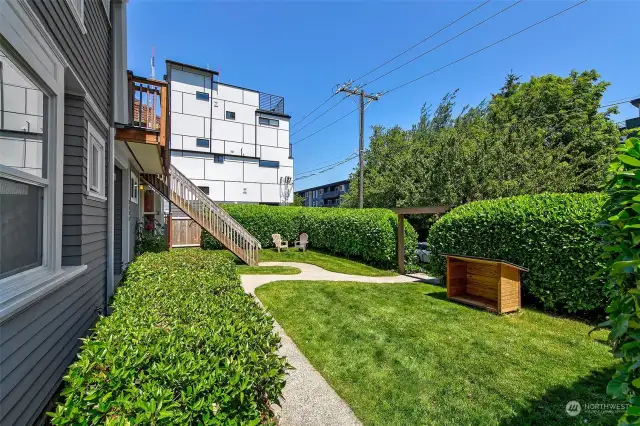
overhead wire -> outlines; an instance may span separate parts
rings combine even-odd
[[[415,82],[421,79],[436,73],[448,67],[467,59],[492,47],[510,39],[537,26],[573,9],[587,2],[589,0],[583,0],[575,4],[558,12],[532,24],[499,40],[496,41],[477,50],[445,65],[420,76],[397,86],[384,92],[383,95],[390,93]]]
[[[491,0],[488,0],[477,6],[433,33],[418,42],[394,57],[375,67],[364,74],[355,80],[360,80],[374,72],[423,43],[427,41],[436,35],[460,21],[491,2]],[[311,111],[291,126],[291,129],[293,129],[331,100],[338,92],[334,92],[332,95]]]
[[[421,44],[427,41],[436,35],[455,24],[479,9],[488,4],[492,0],[488,0],[464,14],[428,36],[407,49],[390,59],[374,68],[369,71],[356,79],[354,81],[358,81],[374,72],[398,58]]]
[[[313,176],[324,173],[335,168],[347,163],[352,160],[358,158],[358,153],[354,153],[346,158],[338,162],[318,169],[312,173],[308,172],[303,175],[298,177],[294,177],[294,181],[297,181],[312,177]]]
[[[524,0],[518,0],[485,19],[479,22],[459,33],[448,39],[436,46],[394,68],[371,80],[361,86],[362,88],[368,85],[385,77],[424,56],[436,50],[461,36],[470,31],[480,26],[503,13],[521,3]]]

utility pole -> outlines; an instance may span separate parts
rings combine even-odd
[[[347,96],[357,95],[359,96],[360,122],[359,153],[359,208],[362,209],[363,205],[364,189],[363,191],[364,175],[364,120],[365,98],[370,102],[378,100],[381,95],[380,93],[376,94],[366,94],[363,89],[358,87],[352,88],[350,81],[340,87],[335,93],[343,92],[347,94]]]

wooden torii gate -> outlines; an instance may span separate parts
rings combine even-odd
[[[430,206],[426,207],[416,207],[398,208],[390,209],[398,215],[397,238],[397,256],[398,266],[400,274],[404,274],[405,272],[404,254],[405,250],[404,237],[404,219],[406,215],[413,214],[442,214],[449,210],[451,206]]]

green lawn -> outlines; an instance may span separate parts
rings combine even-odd
[[[574,424],[615,425],[620,412],[608,413],[583,410],[578,417],[569,417],[564,409],[568,401],[575,400],[583,404],[611,403],[604,390],[613,370],[614,361],[605,342],[605,331],[588,334],[592,327],[580,322],[551,316],[527,309],[515,314],[499,316],[447,301],[444,288],[425,284],[377,284],[291,281],[271,283],[257,289],[257,295],[305,355],[352,408],[365,425],[570,425]]]
[[[279,253],[273,249],[265,249],[261,251],[260,258],[261,262],[277,261],[286,262],[297,262],[313,264],[329,271],[355,275],[370,276],[393,276],[398,274],[396,272],[380,269],[355,261],[311,250],[307,250],[304,252],[290,248],[289,250],[284,250]]]
[[[274,275],[293,275],[301,273],[300,269],[294,267],[284,266],[258,266],[238,265],[236,268],[238,273],[241,275],[261,275],[265,274]]]

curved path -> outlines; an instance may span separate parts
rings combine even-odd
[[[278,352],[281,356],[285,356],[294,369],[289,370],[280,407],[274,407],[274,411],[279,418],[279,426],[358,426],[362,425],[346,402],[337,394],[305,357],[278,323],[274,321],[274,330],[280,335],[282,345]],[[241,282],[246,292],[255,296],[255,289],[264,284],[276,281],[350,281],[376,283],[438,282],[435,278],[422,274],[376,277],[352,275],[332,272],[311,264],[292,262],[262,262],[258,266],[292,266],[300,269],[302,273],[294,275],[241,275]]]

